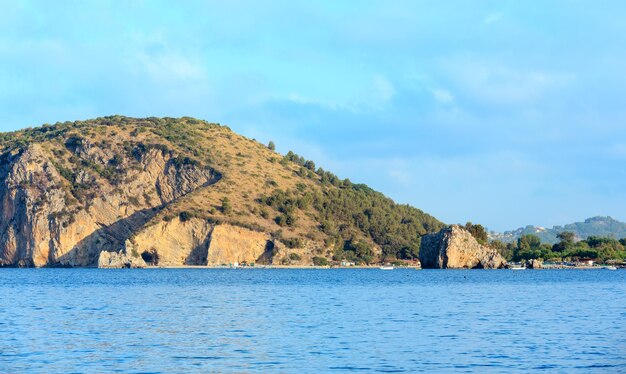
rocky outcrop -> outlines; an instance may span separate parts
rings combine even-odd
[[[168,221],[162,221],[144,228],[140,230],[127,241],[124,253],[132,254],[143,259],[148,266],[179,266],[192,265],[201,266],[205,265],[216,266],[235,263],[271,263],[274,253],[274,243],[269,234],[227,224],[214,225],[203,219],[193,218],[183,221],[178,216]]]
[[[145,149],[125,158],[119,157],[114,161],[120,165],[119,181],[103,178],[105,168],[111,168],[111,156],[87,141],[70,138],[65,145],[73,157],[82,163],[77,169],[70,171],[51,161],[55,158],[38,143],[0,155],[0,266],[97,266],[102,252],[118,253],[125,249],[126,241],[156,215],[163,206],[196,190],[219,180],[220,175],[211,170],[177,157],[171,153],[158,149]]]
[[[169,221],[162,221],[142,229],[129,240],[131,246],[127,245],[127,251],[136,253],[142,257],[149,265],[170,266],[197,265],[207,265],[209,243],[213,226],[207,221],[196,217],[183,222],[177,217]]]
[[[502,268],[506,266],[506,262],[502,256],[494,249],[489,248],[478,243],[474,237],[466,230],[456,225],[452,225],[436,233],[425,235],[421,240],[420,253],[419,255],[422,268],[459,269],[489,269]]]
[[[262,232],[256,232],[240,227],[225,224],[216,226],[212,233],[208,249],[207,265],[216,265],[227,264],[236,262],[241,263],[265,262],[272,258],[271,252],[274,248],[274,244],[269,234]]]
[[[542,269],[543,267],[543,263],[541,260],[537,259],[526,260],[526,268],[529,269]]]
[[[113,252],[102,251],[99,255],[98,262],[98,268],[145,268],[146,264],[144,260],[140,257],[130,255],[125,252],[127,251]]]
[[[44,151],[39,144],[31,144],[25,149],[4,154],[0,158],[0,265],[37,266],[45,266],[49,261],[50,257],[54,255],[51,251],[51,245],[56,239],[54,232],[61,221],[66,208],[66,195],[60,187],[61,177],[52,164],[48,161]]]

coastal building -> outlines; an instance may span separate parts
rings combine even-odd
[[[594,260],[589,258],[581,258],[578,263],[579,263],[580,266],[593,266],[594,264]]]

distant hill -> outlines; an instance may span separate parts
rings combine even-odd
[[[285,156],[275,152],[273,143],[265,145],[237,134],[225,126],[191,118],[134,118],[112,116],[93,120],[59,123],[8,133],[0,133],[0,266],[68,266],[138,267],[148,265],[168,266],[249,263],[323,265],[332,260],[370,263],[388,258],[413,258],[417,256],[421,236],[442,229],[443,223],[414,207],[399,204],[366,186],[344,180],[290,151]]]
[[[616,220],[611,217],[596,216],[585,220],[584,222],[577,222],[561,226],[555,226],[552,228],[546,228],[529,225],[525,227],[510,231],[506,231],[502,233],[489,232],[489,240],[499,240],[505,242],[513,242],[523,235],[532,234],[538,236],[543,242],[553,244],[559,241],[557,235],[562,232],[567,231],[574,232],[579,239],[585,239],[590,236],[609,237],[617,239],[626,238],[626,223]]]

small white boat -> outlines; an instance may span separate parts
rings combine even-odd
[[[605,266],[604,269],[609,270],[617,270],[617,267],[613,266]]]
[[[510,270],[526,270],[526,267],[511,267]]]
[[[394,270],[394,267],[392,266],[380,266],[379,269],[382,270]]]

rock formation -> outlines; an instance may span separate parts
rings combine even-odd
[[[0,223],[0,266],[95,266],[102,251],[117,252],[124,248],[125,241],[153,217],[164,204],[170,203],[202,186],[219,180],[219,175],[210,170],[188,165],[176,164],[173,155],[156,150],[151,150],[137,156],[135,169],[126,170],[124,190],[99,179],[96,172],[85,168],[74,173],[73,187],[67,187],[67,182],[60,174],[61,167],[52,163],[48,154],[39,144],[35,143],[23,149],[2,155],[0,170],[0,212],[2,216]],[[85,162],[101,162],[104,168],[110,161],[102,161],[101,150],[96,150],[84,139],[80,144],[72,147],[75,157],[85,157]],[[76,196],[86,190],[84,186],[94,186],[88,195],[82,197],[84,204],[78,202]]]
[[[451,225],[436,233],[429,234],[422,237],[419,256],[422,268],[459,269],[463,268],[472,269],[491,269],[502,268],[506,266],[506,262],[498,252],[494,249],[489,248],[478,243],[474,237],[466,230],[456,225]]]
[[[124,253],[136,257],[141,257],[148,265],[169,266],[200,265],[220,265],[244,262],[248,263],[267,262],[272,256],[271,252],[274,245],[268,234],[226,224],[211,224],[204,219],[194,218],[183,222],[177,217],[167,222],[161,222],[141,229],[127,241]]]
[[[274,245],[268,233],[256,232],[244,228],[227,225],[220,225],[215,227],[211,236],[208,252],[208,264],[214,265],[225,264],[236,262],[242,263],[243,262],[251,263],[261,261],[265,253],[272,250]]]
[[[543,263],[541,260],[537,259],[526,260],[526,268],[531,269],[542,269],[543,267]]]
[[[127,254],[125,251],[115,252],[110,252],[104,251],[100,253],[98,260],[98,268],[145,268],[146,264],[144,260],[140,257]]]
[[[408,246],[415,246],[418,236],[442,228],[442,223],[418,209],[398,204],[366,186],[343,180],[292,153],[282,156],[260,143],[233,133],[228,127],[189,118],[134,118],[111,116],[92,120],[60,123],[0,134],[0,266],[33,267],[120,267],[214,265],[243,262],[309,265],[314,257],[332,258],[336,251],[370,262],[380,258],[384,246],[387,254],[399,252]]]

